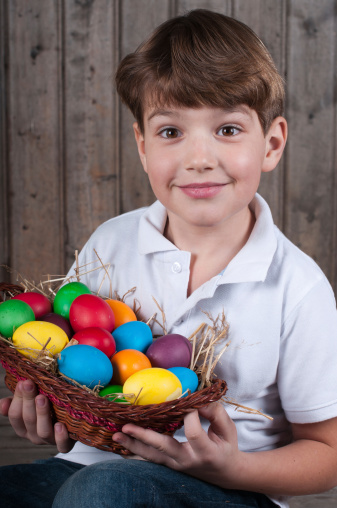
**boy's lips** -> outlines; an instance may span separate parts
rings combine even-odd
[[[206,182],[202,183],[194,183],[186,185],[180,185],[179,188],[188,196],[194,198],[203,199],[212,197],[218,194],[226,184],[211,182]]]

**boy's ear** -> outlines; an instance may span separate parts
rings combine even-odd
[[[285,146],[287,138],[287,132],[288,132],[286,119],[280,116],[275,118],[271,125],[270,129],[266,135],[266,151],[264,161],[262,167],[262,172],[267,172],[271,171],[275,168],[279,161],[283,153]]]
[[[142,164],[145,171],[146,172],[147,172],[147,168],[145,150],[145,143],[144,136],[141,131],[137,122],[136,121],[133,125],[134,132],[140,158]]]

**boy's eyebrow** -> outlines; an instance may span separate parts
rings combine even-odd
[[[178,112],[174,110],[160,109],[154,109],[149,115],[147,119],[148,122],[155,117],[160,116],[174,116]],[[244,105],[238,105],[233,107],[225,108],[219,108],[222,112],[227,114],[234,113],[238,113],[247,114],[247,110],[249,110],[248,106]]]
[[[159,109],[155,109],[149,116],[147,120],[149,121],[156,116],[173,116],[174,112],[169,110]]]

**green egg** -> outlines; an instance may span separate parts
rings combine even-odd
[[[20,300],[16,300],[8,300],[0,304],[0,333],[3,337],[7,338],[11,337],[16,329],[23,324],[30,321],[35,321],[35,317],[34,313],[32,309],[27,303]]]
[[[73,301],[79,296],[83,294],[91,294],[90,289],[84,284],[80,282],[71,282],[61,287],[56,294],[53,304],[53,312],[62,316],[67,319],[69,319],[69,313],[70,307]]]
[[[123,389],[121,385],[108,385],[99,392],[99,396],[106,398],[111,401],[118,402],[126,402],[128,401],[124,398],[118,399],[113,396],[111,397],[107,397],[107,395],[114,394],[119,393],[117,394],[121,394],[123,393]]]

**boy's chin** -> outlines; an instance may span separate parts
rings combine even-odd
[[[234,229],[238,235],[240,230],[246,230],[250,223],[251,219],[251,214],[248,205],[244,205],[236,207],[221,207],[218,203],[213,206],[196,206],[189,208],[185,207],[181,209],[168,211],[168,217],[171,228],[174,230],[176,225],[181,230],[187,231],[199,229],[203,233],[215,231],[218,234],[221,230],[227,233]]]
[[[185,217],[182,216],[178,218],[183,222],[186,229],[191,228],[198,228],[207,230],[210,229],[216,229],[220,227],[225,224],[227,220],[227,216],[219,216],[218,214],[202,213],[203,212],[195,213],[195,212]]]

